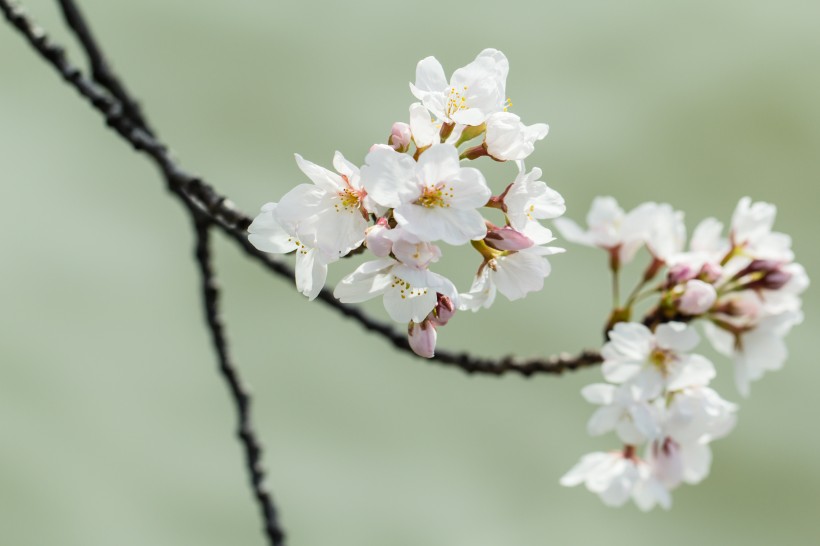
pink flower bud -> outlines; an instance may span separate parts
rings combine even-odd
[[[412,137],[410,126],[406,123],[400,122],[395,122],[392,127],[391,134],[388,140],[388,144],[394,149],[399,152],[405,152],[409,147]]]
[[[779,290],[791,280],[793,274],[782,270],[777,270],[768,273],[759,283],[759,287],[769,290]]]
[[[506,251],[519,251],[533,246],[534,242],[521,233],[509,226],[500,227],[492,226],[487,232],[485,242],[488,246],[497,250]]]
[[[419,324],[411,321],[408,326],[408,342],[412,350],[418,355],[425,358],[432,358],[435,353],[435,348],[437,337],[436,328],[428,319]]]
[[[444,326],[453,317],[457,310],[454,304],[450,298],[438,292],[437,296],[438,300],[433,312],[431,312],[429,319],[432,322],[437,326]]]
[[[709,310],[714,305],[717,295],[714,286],[700,280],[692,279],[687,282],[685,286],[684,291],[678,303],[678,309],[685,314],[694,316],[703,314]]]
[[[745,287],[749,289],[755,289],[778,290],[788,283],[792,276],[790,273],[782,269],[782,263],[774,260],[754,260],[745,268],[736,274],[735,278],[739,279],[747,275],[760,274],[755,277],[755,275],[745,283]]]
[[[720,265],[713,263],[708,262],[703,265],[699,274],[699,278],[704,281],[708,283],[713,283],[717,281],[721,277],[723,273],[723,269]]]
[[[697,274],[689,265],[683,264],[679,264],[672,267],[671,268],[668,274],[668,281],[670,286],[673,286],[695,278]]]

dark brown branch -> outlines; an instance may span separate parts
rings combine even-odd
[[[250,409],[251,399],[243,385],[229,352],[224,328],[219,311],[219,290],[211,259],[210,242],[210,219],[192,209],[196,239],[196,247],[195,254],[200,273],[205,316],[219,363],[219,370],[228,386],[237,411],[237,435],[244,449],[247,466],[252,490],[260,509],[264,524],[264,529],[270,546],[282,546],[285,542],[285,535],[279,524],[277,511],[270,494],[264,486],[265,473],[262,464],[262,449],[252,425]]]
[[[91,30],[80,9],[73,0],[58,0],[66,23],[76,36],[86,54],[92,79],[101,86],[109,91],[113,97],[121,103],[124,115],[131,119],[136,125],[142,128],[149,134],[153,133],[138,103],[131,95],[113,71],[102,50],[98,45]]]
[[[127,116],[121,103],[103,92],[68,61],[62,48],[52,43],[41,29],[35,25],[19,7],[8,0],[0,0],[0,8],[12,26],[21,32],[35,50],[72,86],[104,116],[108,125],[137,150],[150,157],[163,174],[170,190],[187,204],[201,211],[248,255],[264,265],[270,271],[284,277],[293,278],[293,272],[290,267],[253,247],[247,240],[247,228],[252,221],[248,216],[235,209],[232,203],[199,178],[184,171],[171,156],[167,147]],[[440,351],[430,361],[459,368],[468,373],[478,373],[498,376],[512,372],[527,376],[540,373],[555,374],[599,363],[600,356],[590,350],[575,356],[563,355],[541,359],[518,361],[510,357],[497,360],[476,357],[468,354]],[[384,337],[398,349],[412,353],[403,335],[388,325],[370,318],[360,309],[342,304],[335,299],[329,289],[324,289],[318,298],[344,315],[356,321],[366,329]]]

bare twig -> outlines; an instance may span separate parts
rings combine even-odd
[[[58,0],[66,23],[76,36],[87,56],[92,79],[110,92],[112,96],[122,104],[124,114],[149,134],[154,134],[144,116],[138,103],[130,94],[114,72],[97,42],[78,5],[72,0]]]
[[[210,220],[202,214],[192,211],[196,236],[196,249],[195,254],[201,278],[205,316],[219,363],[219,369],[229,389],[237,411],[237,435],[244,449],[252,490],[260,509],[268,542],[273,546],[282,546],[285,542],[285,535],[279,523],[277,511],[270,494],[264,486],[265,473],[262,464],[262,449],[252,425],[250,409],[251,399],[241,380],[229,352],[227,340],[219,311],[219,290],[211,259],[210,242]]]

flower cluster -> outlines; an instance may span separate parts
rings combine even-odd
[[[540,180],[541,172],[537,167],[528,172],[523,162],[533,151],[535,142],[547,136],[547,124],[524,125],[518,116],[508,111],[511,103],[505,92],[509,63],[502,52],[486,48],[473,62],[455,71],[448,82],[441,64],[432,56],[419,61],[411,91],[418,101],[409,106],[409,123],[394,123],[387,144],[374,144],[360,168],[336,152],[333,162],[334,172],[296,156],[297,165],[312,183],[296,186],[276,203],[267,203],[249,228],[249,241],[263,252],[296,254],[296,284],[299,291],[313,300],[324,286],[329,265],[359,249],[367,249],[375,259],[363,263],[337,285],[333,295],[345,304],[381,297],[392,320],[408,325],[408,342],[417,355],[433,357],[438,328],[444,326],[458,309],[476,310],[492,305],[497,291],[513,301],[541,288],[551,269],[546,257],[564,250],[549,245],[555,237],[539,220],[556,218],[565,212],[564,199]],[[452,282],[429,268],[443,255],[439,243],[456,246],[470,244],[480,253],[476,275],[469,292],[460,294]],[[500,162],[515,162],[519,174],[495,196],[481,171],[463,164],[485,156]],[[502,226],[494,225],[479,212],[484,207],[501,210],[505,220]]]
[[[624,445],[620,451],[588,454],[560,480],[564,486],[584,485],[609,505],[621,505],[631,498],[641,509],[648,510],[658,504],[667,509],[671,505],[670,491],[682,483],[697,483],[708,474],[711,461],[710,442],[727,434],[734,427],[736,406],[722,399],[708,384],[716,374],[713,364],[702,356],[690,353],[700,339],[692,323],[702,321],[706,335],[719,352],[734,359],[735,382],[742,395],[748,396],[751,382],[782,366],[787,354],[782,338],[802,320],[800,295],[809,283],[803,267],[794,262],[789,236],[772,231],[776,211],[774,206],[741,198],[732,218],[728,238],[722,238],[723,225],[712,217],[698,224],[686,249],[686,233],[682,214],[666,204],[646,203],[626,214],[612,198],[598,198],[591,207],[586,231],[570,220],[560,218],[555,224],[568,240],[607,250],[615,280],[622,265],[633,259],[640,248],[645,246],[652,258],[639,283],[622,306],[617,300],[607,328],[609,340],[602,349],[604,384],[589,385],[581,392],[588,401],[601,406],[588,422],[588,432],[593,435],[614,431]],[[655,300],[641,320],[632,321],[638,302],[654,296]]]

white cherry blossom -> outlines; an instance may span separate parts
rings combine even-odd
[[[603,346],[601,353],[604,360],[602,370],[605,378],[612,383],[624,383],[628,381],[639,387],[646,398],[654,398],[665,390],[672,391],[695,385],[706,385],[715,375],[714,365],[703,356],[687,353],[699,343],[699,337],[695,330],[683,323],[673,322],[659,325],[654,333],[642,324],[621,322],[615,325],[609,333],[610,341]]]
[[[382,295],[385,309],[394,321],[402,323],[414,322],[420,324],[437,305],[437,292],[457,301],[458,296],[455,287],[447,278],[427,270],[418,269],[406,265],[392,258],[383,258],[378,260],[367,262],[358,267],[354,272],[342,279],[335,289],[334,296],[343,303],[359,303]]]
[[[590,435],[595,436],[614,430],[622,441],[627,444],[639,444],[658,437],[661,433],[661,410],[644,397],[644,393],[634,385],[626,384],[617,386],[609,384],[591,384],[582,389],[582,395],[588,402],[602,406],[591,416],[586,428]]]
[[[687,388],[676,392],[667,405],[663,425],[664,434],[683,445],[707,443],[726,436],[735,426],[737,406],[725,400],[714,390],[705,386]]]
[[[553,247],[534,246],[517,252],[503,252],[485,263],[474,280],[469,292],[461,295],[461,310],[477,311],[482,307],[489,308],[495,300],[496,291],[500,292],[511,301],[523,298],[529,293],[539,291],[543,288],[544,280],[551,272],[551,266],[546,256],[561,253],[564,249]]]
[[[311,300],[315,299],[325,284],[327,275],[328,264],[338,260],[337,256],[329,255],[317,247],[308,247],[299,240],[295,230],[287,230],[279,224],[276,217],[277,203],[267,203],[262,208],[260,213],[249,226],[249,241],[258,249],[269,253],[284,254],[296,251],[295,279],[297,290]]]
[[[525,126],[517,115],[509,112],[497,112],[487,118],[486,123],[485,145],[490,156],[500,161],[522,160],[529,156],[534,150],[534,143],[546,137],[548,133],[548,124],[540,123],[529,126]]]
[[[667,491],[652,475],[650,467],[644,462],[634,457],[627,457],[621,452],[595,452],[586,455],[560,479],[561,485],[569,487],[584,484],[588,490],[598,495],[607,506],[621,506],[631,498],[635,501],[639,508],[646,511],[658,504],[667,509],[671,506],[671,499]]]
[[[458,245],[484,237],[486,230],[484,219],[476,209],[486,204],[492,193],[478,169],[460,167],[457,148],[450,144],[435,144],[425,151],[416,162],[407,155],[398,153],[387,147],[379,147],[369,153],[362,171],[364,186],[375,201],[381,205],[392,208],[394,217],[401,227],[425,241],[442,240],[448,244]]]
[[[514,181],[506,191],[503,197],[503,209],[511,226],[528,237],[537,245],[545,244],[553,240],[552,232],[537,220],[554,219],[564,214],[566,207],[563,197],[541,180],[542,172],[540,168],[533,168],[528,174],[524,168],[523,163],[519,163],[519,173]]]
[[[758,380],[768,371],[775,371],[781,369],[789,355],[784,339],[793,326],[802,322],[803,316],[801,311],[786,311],[776,315],[765,316],[758,321],[754,327],[741,333],[737,336],[710,323],[705,323],[705,332],[715,349],[726,356],[731,357],[734,363],[734,376],[737,389],[745,397],[749,396],[751,382]]]
[[[509,65],[507,58],[502,52],[494,49],[485,49],[470,64],[455,71],[448,83],[443,68],[437,59],[431,56],[421,60],[417,65],[415,83],[410,84],[411,93],[431,112],[442,121],[474,126],[484,123],[489,115],[503,110],[507,103],[505,91]]]
[[[776,217],[776,206],[763,202],[754,202],[748,197],[743,197],[739,202],[733,214],[730,231],[730,239],[735,246],[741,248],[745,256],[756,259],[769,259],[789,262],[793,260],[794,256],[791,250],[791,238],[785,234],[771,231]]]
[[[335,173],[306,160],[296,153],[296,160],[299,167],[313,182],[313,184],[300,184],[283,196],[275,213],[277,222],[293,233],[308,246],[319,248],[328,255],[343,256],[359,246],[363,241],[368,223],[364,206],[365,193],[360,181],[359,169],[344,158],[341,153],[336,152],[334,159],[334,166],[339,173]]]
[[[646,236],[645,219],[642,214],[639,218],[634,211],[627,216],[614,198],[610,197],[596,197],[593,201],[586,219],[588,228],[585,232],[574,220],[566,218],[557,218],[554,222],[562,236],[569,241],[586,246],[601,248],[617,254],[620,263],[624,264],[630,262],[644,243]],[[642,213],[641,209],[635,209]]]

